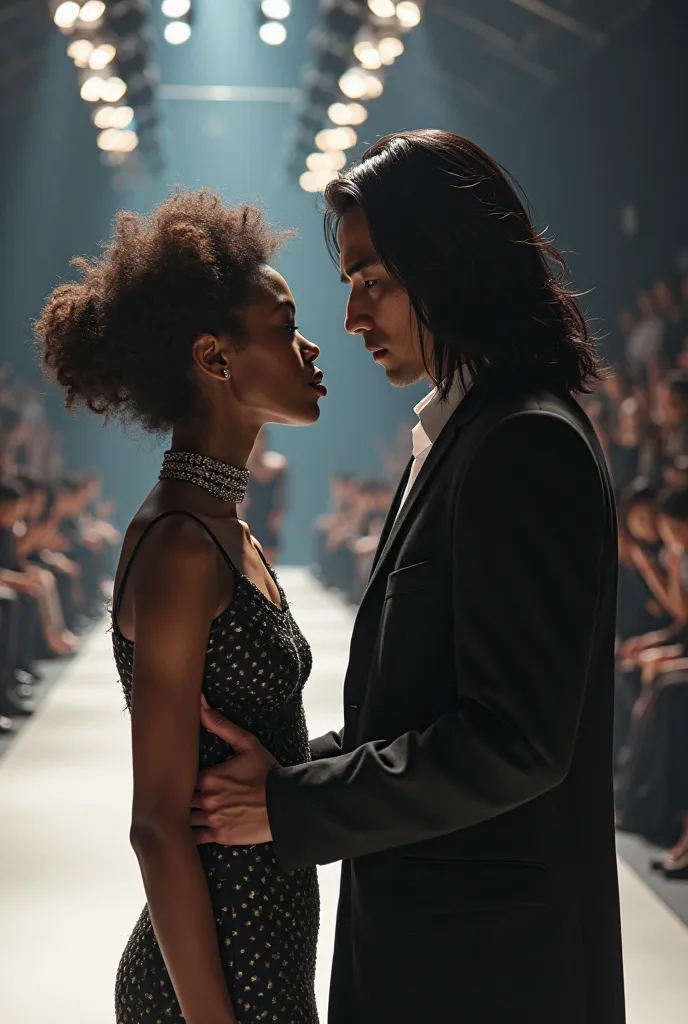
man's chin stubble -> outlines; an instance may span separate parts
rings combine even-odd
[[[387,370],[386,374],[388,382],[394,387],[399,388],[405,388],[413,386],[426,378],[426,372],[395,370]]]

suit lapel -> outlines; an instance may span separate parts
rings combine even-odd
[[[366,591],[366,595],[377,578],[383,571],[395,543],[404,530],[421,498],[430,479],[449,450],[457,431],[477,414],[481,406],[486,388],[476,382],[454,413],[433,445],[423,466],[401,511],[397,513],[411,469],[412,461],[405,473],[386,521]]]
[[[411,458],[403,474],[392,503],[386,517],[385,521],[373,562],[371,570],[371,577],[374,572],[380,557],[384,549],[395,522],[398,511],[413,465],[413,458]]]

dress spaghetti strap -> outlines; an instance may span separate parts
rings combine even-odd
[[[113,607],[113,626],[118,630],[118,617],[125,586],[128,580],[133,563],[143,542],[150,531],[158,522],[173,515],[180,515],[185,516],[195,521],[204,529],[214,542],[228,567],[235,575],[239,575],[234,565],[217,537],[204,521],[194,514],[182,509],[164,511],[158,515],[146,526],[134,547],[123,573]]]

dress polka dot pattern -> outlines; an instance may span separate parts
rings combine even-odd
[[[198,847],[213,904],[222,964],[239,1024],[318,1024],[314,987],[319,908],[316,867],[283,873],[274,856],[272,844],[231,848],[210,844]],[[212,622],[207,651],[203,690],[210,706],[253,733],[283,766],[303,763],[309,759],[309,745],[301,693],[313,666],[310,649],[294,620],[278,580],[281,608],[272,603],[247,577],[235,572],[235,594],[231,606]],[[183,1024],[184,1020],[154,934],[148,911],[145,907],[122,956],[116,980],[116,1024]],[[119,633],[114,616],[112,633],[114,654],[128,708],[131,700],[133,644]],[[222,740],[200,728],[199,768],[223,762],[232,751]]]

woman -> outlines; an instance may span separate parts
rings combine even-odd
[[[299,764],[310,757],[301,694],[311,667],[311,653],[292,617],[283,592],[235,507],[245,498],[248,456],[265,421],[302,426],[318,420],[323,377],[313,364],[320,351],[297,331],[294,300],[284,279],[267,265],[283,241],[254,208],[226,209],[218,197],[204,191],[175,193],[145,220],[130,212],[119,215],[113,240],[100,261],[76,260],[84,280],[55,289],[37,325],[48,370],[66,390],[68,408],[80,402],[97,412],[136,420],[152,432],[172,431],[171,451],[165,453],[160,479],[127,529],[113,595],[113,647],[132,721],[134,792],[131,842],[139,860],[148,901],[123,956],[116,981],[117,1024],[185,1022],[189,1024],[247,1024],[259,1020],[289,1024],[316,1024],[314,976],[318,914],[316,869],[281,874],[269,843],[242,848],[198,844],[190,816],[197,771],[228,758],[230,748],[198,725],[201,699],[252,730],[281,764]]]

